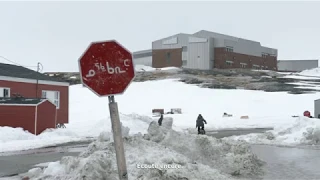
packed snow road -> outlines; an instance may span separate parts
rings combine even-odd
[[[315,149],[311,147],[306,147],[302,148],[296,147],[281,147],[265,145],[252,145],[252,151],[261,159],[266,162],[265,168],[265,175],[263,179],[267,180],[276,179],[280,179],[284,180],[286,179],[295,180],[293,179],[300,180],[309,180],[313,179],[315,180],[320,178],[320,173],[319,169],[320,163],[320,149]]]
[[[265,145],[252,145],[251,147],[254,153],[261,159],[267,163],[264,168],[265,174],[263,177],[264,180],[277,179],[297,179],[302,180],[319,179],[320,175],[318,168],[320,165],[320,149],[304,148],[299,148],[281,147]],[[2,174],[1,180],[9,179],[8,175],[13,175],[25,172],[32,168],[36,165],[40,163],[51,162],[60,160],[64,156],[78,156],[80,152],[51,152],[49,153],[44,153],[29,155],[18,155],[6,157],[0,157],[0,178]],[[2,177],[5,173],[8,177]],[[16,177],[12,177],[13,180]],[[44,166],[47,164],[43,164]]]

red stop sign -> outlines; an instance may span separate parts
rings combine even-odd
[[[79,60],[80,76],[81,76],[82,84],[87,87],[92,91],[99,96],[110,96],[124,93],[127,88],[134,78],[135,74],[134,66],[131,52],[129,51],[116,41],[111,39],[110,41],[99,42],[95,42],[91,43]]]

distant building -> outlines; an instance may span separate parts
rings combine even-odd
[[[207,70],[215,68],[225,69],[232,68],[244,68],[277,70],[277,57],[278,53],[276,49],[261,46],[260,42],[249,40],[203,30],[192,34],[185,34],[181,33],[152,42],[152,67],[159,68],[172,66],[177,67],[183,67],[193,69],[198,69]]]
[[[278,63],[278,71],[291,72],[297,72],[302,71],[308,69],[317,68],[318,66],[318,60],[279,60]]]
[[[314,116],[315,118],[319,118],[320,120],[320,99],[316,99],[315,101],[314,99]]]
[[[138,51],[133,53],[133,60],[135,65],[141,65],[150,66],[151,68],[152,64],[152,50],[150,49],[148,50]]]

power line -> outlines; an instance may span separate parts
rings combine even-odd
[[[16,65],[29,69],[31,68],[29,67],[36,68],[38,69],[36,70],[38,73],[43,71],[43,69],[44,69],[42,64],[39,62],[38,62],[37,66],[24,66],[9,59],[5,57],[0,55],[0,59],[1,58]],[[23,75],[29,75],[34,73],[32,72],[30,72]],[[8,72],[10,71],[6,70],[2,69],[2,71]],[[40,68],[41,65],[41,70]]]
[[[33,67],[34,68],[39,66],[24,66],[13,61],[5,57],[0,55],[0,59],[1,58],[7,61],[19,66],[26,67],[26,68],[29,67]]]

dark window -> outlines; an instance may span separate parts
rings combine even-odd
[[[233,61],[231,61],[227,60],[226,63],[227,66],[233,66]]]
[[[233,52],[233,47],[227,46],[226,49],[227,52]]]
[[[170,64],[171,57],[171,53],[169,52],[167,52],[166,57],[167,64]]]
[[[258,65],[254,64],[252,65],[253,69],[254,69],[258,70],[262,68]]]
[[[10,97],[9,93],[9,89],[5,88],[3,91],[3,97]]]
[[[47,98],[46,91],[42,91],[42,98]]]
[[[262,53],[262,57],[265,58],[267,58],[268,54],[266,53]]]
[[[187,51],[187,46],[182,46],[182,51],[185,52]]]
[[[240,67],[242,68],[246,68],[247,66],[247,64],[245,63],[240,63]]]

